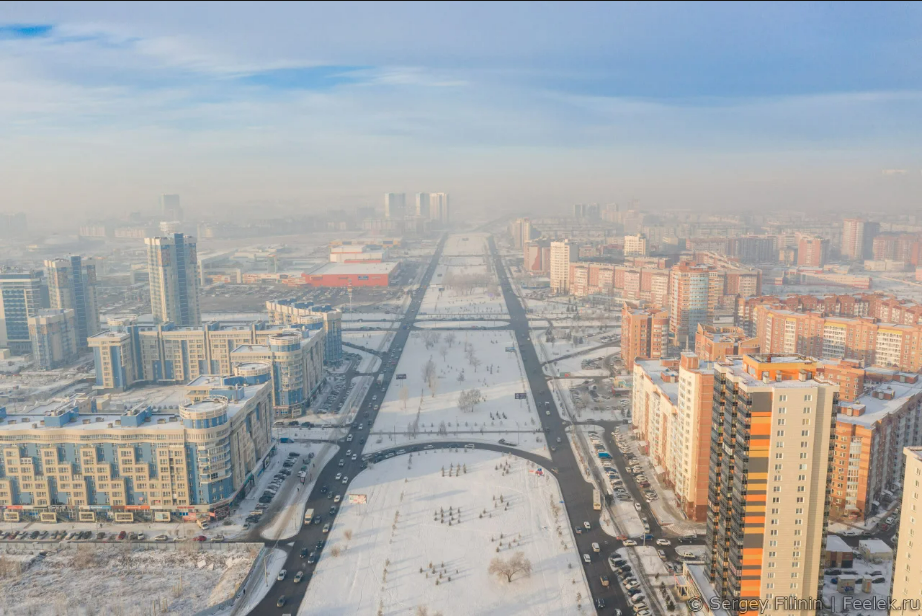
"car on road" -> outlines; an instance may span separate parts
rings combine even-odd
[[[316,555],[314,553],[310,553],[306,561],[308,565],[312,565],[316,563],[317,559]]]
[[[286,578],[287,574],[287,570],[283,569],[278,573],[277,577],[277,581],[282,581]]]
[[[199,535],[194,538],[193,541],[199,542],[203,542],[207,541],[207,537],[206,537],[203,535]]]
[[[608,577],[603,575],[600,578],[601,583],[603,587],[608,587],[610,583]]]
[[[582,527],[577,527],[575,528],[575,532],[577,535],[581,535],[583,531]]]
[[[586,521],[584,521],[583,525],[585,529],[590,530],[591,530],[591,526],[590,522]]]
[[[435,447],[432,445],[426,445],[424,448],[424,449],[429,450],[433,449]]]
[[[667,546],[671,545],[671,541],[667,539],[663,538],[656,540],[656,545],[663,546]]]
[[[638,503],[635,502],[634,505],[635,510],[640,511],[642,510],[642,506]]]
[[[353,454],[351,458],[353,462],[357,460],[357,454]]]
[[[594,542],[591,545],[593,552],[599,553],[600,551],[600,547],[598,543]]]
[[[282,607],[286,605],[287,600],[285,595],[283,595],[278,598],[277,603],[276,602],[277,607]]]
[[[583,559],[585,563],[589,563],[591,562],[591,558],[589,554],[588,553],[584,553],[583,555]]]
[[[169,540],[168,536],[162,534],[157,536],[154,539],[154,541],[159,542],[164,542]]]
[[[293,580],[295,584],[299,583],[303,578],[304,576],[304,572],[302,571],[298,571],[295,576]]]
[[[304,559],[305,558],[310,554],[309,548],[304,547],[300,551],[300,558]]]
[[[335,481],[337,481],[341,480],[342,476],[342,473],[337,473],[334,478]]]
[[[596,607],[599,611],[600,610],[604,609],[606,604],[605,603],[604,599],[600,598],[599,597],[596,601]],[[607,584],[604,585],[607,586]]]
[[[334,496],[333,501],[335,503],[339,503],[341,500],[341,496],[337,494],[337,495]]]
[[[342,480],[342,484],[347,484],[349,479],[348,476],[344,476]]]
[[[623,546],[628,547],[632,547],[637,545],[636,541],[629,539],[627,539],[622,542]]]

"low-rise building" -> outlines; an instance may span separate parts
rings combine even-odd
[[[269,383],[245,385],[241,377],[211,377],[210,385],[189,384],[206,395],[181,405],[177,411],[154,411],[148,404],[103,412],[77,408],[68,402],[53,408],[39,408],[22,415],[0,415],[0,506],[19,517],[42,519],[41,514],[81,521],[94,521],[101,515],[118,521],[149,520],[168,521],[176,517],[224,517],[228,506],[243,496],[246,487],[254,482],[271,447],[272,414]]]

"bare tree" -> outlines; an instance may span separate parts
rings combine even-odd
[[[448,350],[450,350],[445,346],[441,346],[439,350],[439,353],[444,361],[448,360],[447,359]]]
[[[439,377],[434,373],[429,376],[428,382],[428,386],[430,390],[431,397],[435,397],[438,391],[439,387]]]
[[[422,338],[427,349],[431,349],[437,344],[438,344],[441,338],[441,334],[439,332],[431,330],[423,331]]]
[[[450,332],[446,335],[445,340],[450,348],[458,338],[454,332]]]
[[[474,412],[476,405],[484,401],[485,399],[479,389],[472,389],[470,390],[464,390],[459,394],[458,407],[464,412]]]
[[[513,579],[516,575],[521,574],[526,577],[530,576],[532,571],[532,563],[525,557],[523,552],[517,552],[511,558],[507,559],[500,557],[496,557],[491,560],[488,571],[489,575],[495,575],[501,579],[504,578],[507,583],[511,583]]]
[[[421,370],[421,374],[423,382],[428,383],[431,376],[436,374],[436,366],[434,361],[430,358],[423,366]]]
[[[473,355],[472,355],[470,359],[470,363],[473,367],[475,372],[476,372],[478,367],[482,364],[482,361],[477,357]]]
[[[407,408],[407,404],[409,397],[409,390],[407,385],[403,385],[399,392],[399,397],[403,405],[403,408],[406,409]]]

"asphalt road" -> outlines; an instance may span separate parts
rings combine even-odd
[[[366,446],[362,442],[374,422],[377,411],[375,407],[380,405],[392,377],[396,363],[384,358],[379,374],[385,375],[382,384],[374,383],[367,393],[345,438],[352,436],[354,441],[340,443],[340,452],[320,473],[310,496],[306,507],[322,517],[322,524],[304,525],[295,537],[279,543],[279,547],[289,550],[284,566],[288,573],[284,580],[276,582],[264,598],[251,613],[257,615],[278,615],[296,613],[311,579],[314,568],[299,556],[303,548],[308,548],[318,556],[323,547],[317,545],[327,537],[322,533],[323,525],[334,521],[339,505],[331,512],[333,494],[345,495],[350,482],[363,468],[362,452]],[[447,238],[443,236],[402,321],[389,351],[390,357],[399,358],[407,341],[412,324],[418,313],[422,299],[437,266]],[[298,570],[305,571],[305,578],[296,585],[292,580]],[[286,597],[285,606],[276,606],[281,595]],[[337,482],[333,479],[338,472],[346,479]],[[357,459],[345,455],[345,450],[351,450]],[[323,494],[324,487],[329,489]]]

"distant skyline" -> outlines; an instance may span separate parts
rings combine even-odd
[[[915,3],[825,3],[491,4],[431,3],[284,4],[124,3],[3,3],[0,19],[0,210],[67,220],[132,211],[156,211],[159,194],[180,193],[189,219],[255,204],[277,203],[292,211],[383,204],[384,192],[449,192],[456,211],[558,210],[573,202],[637,203],[645,208],[897,210],[918,206],[922,179],[922,5]]]

